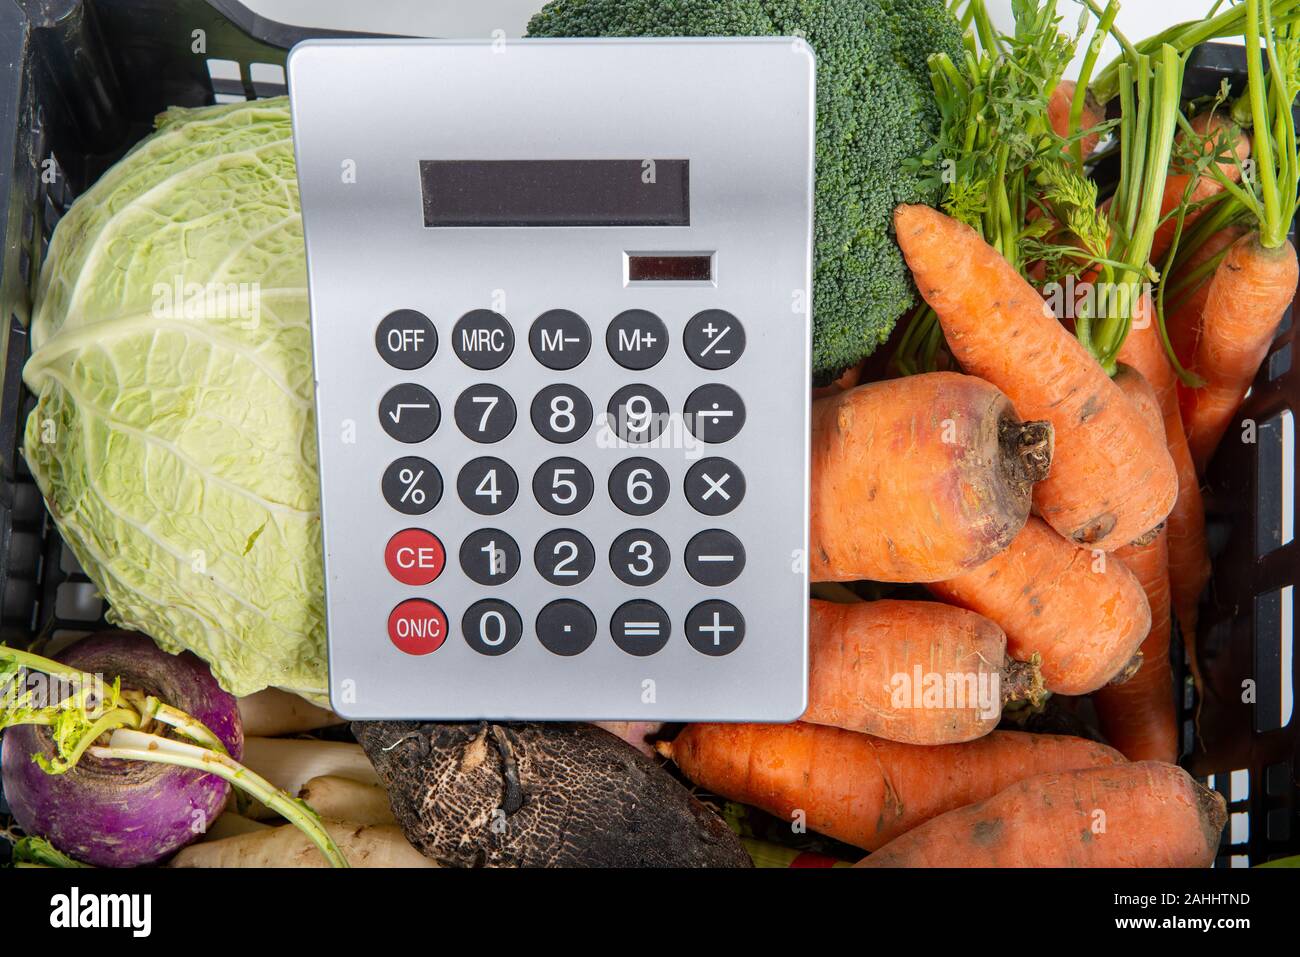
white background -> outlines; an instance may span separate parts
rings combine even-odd
[[[265,17],[282,22],[356,31],[440,37],[487,37],[500,28],[508,37],[521,35],[529,17],[544,4],[538,0],[371,0],[363,4],[352,0],[242,0],[248,6]],[[1144,38],[1174,23],[1201,18],[1209,8],[1213,0],[1125,0],[1116,24],[1131,40]],[[1001,26],[1010,28],[1010,0],[988,0],[988,6]],[[1071,0],[1062,0],[1060,7],[1068,30],[1073,33],[1080,8]],[[1112,41],[1100,60],[1103,64],[1119,51]]]

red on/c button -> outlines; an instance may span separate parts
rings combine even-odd
[[[390,613],[387,626],[390,640],[402,652],[413,655],[427,655],[437,650],[444,643],[447,633],[447,622],[445,614],[439,606],[427,599],[413,598],[399,603]]]
[[[429,584],[441,574],[445,564],[445,551],[438,538],[427,530],[413,528],[398,532],[389,541],[385,549],[385,563],[391,575],[402,584],[416,586]]]

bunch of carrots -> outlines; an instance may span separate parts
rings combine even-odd
[[[965,0],[965,61],[931,60],[944,127],[927,162],[950,171],[940,209],[904,205],[895,211],[896,234],[923,301],[896,337],[891,374],[861,384],[855,369],[813,401],[810,647],[809,706],[794,725],[691,725],[661,749],[698,785],[870,852],[865,866],[1209,866],[1226,816],[1223,801],[1176,766],[1181,749],[1169,648],[1176,621],[1194,671],[1197,607],[1211,575],[1200,484],[1217,447],[1236,438],[1236,416],[1296,291],[1300,270],[1288,235],[1300,192],[1300,163],[1292,106],[1300,92],[1300,0],[1250,0],[1134,44],[1114,27],[1119,0],[1091,1],[1075,37],[1062,31],[1055,0],[1016,2],[1014,34],[998,35],[979,0]],[[1197,44],[1226,36],[1245,41],[1246,87],[1192,103],[1180,99],[1186,57]],[[1004,706],[1034,712],[1053,696],[1097,717],[1098,739],[1002,730]],[[1099,38],[1109,35],[1122,47],[1117,61],[1098,71]],[[861,582],[885,583],[900,596],[860,601]],[[1063,81],[1064,67],[1087,38],[1079,82]],[[1118,182],[1099,186],[1098,161],[1118,158]]]

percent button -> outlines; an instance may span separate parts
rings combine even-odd
[[[443,492],[443,484],[440,473],[434,465],[422,457],[409,456],[397,459],[386,470],[382,478],[381,487],[385,500],[396,511],[409,515],[418,515],[426,513],[438,504]]]

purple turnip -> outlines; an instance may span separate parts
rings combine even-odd
[[[205,664],[191,654],[169,655],[142,634],[104,631],[69,647],[56,661],[0,646],[0,728],[5,728],[0,763],[5,794],[19,826],[77,860],[97,866],[135,866],[156,863],[197,838],[222,811],[232,782],[300,827],[334,865],[347,865],[312,811],[239,764],[244,740],[236,699],[220,688]],[[43,692],[32,688],[32,676],[52,678]]]

